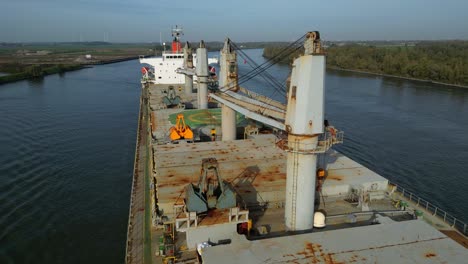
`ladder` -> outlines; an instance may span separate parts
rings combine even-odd
[[[292,212],[291,219],[292,224],[291,226],[294,231],[296,228],[296,221],[297,201],[297,189],[298,173],[298,169],[299,161],[298,163],[299,156],[298,158],[299,154],[297,152],[293,152],[293,174],[292,181],[293,179],[292,186],[292,203],[291,208]],[[299,143],[297,139],[294,143],[294,148],[297,149],[300,147],[298,145]]]

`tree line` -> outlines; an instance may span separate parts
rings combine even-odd
[[[372,46],[352,44],[339,46],[333,44],[326,48],[327,58],[327,67],[343,69],[363,71],[380,74],[385,74],[427,80],[438,82],[460,85],[468,85],[468,41],[439,41],[437,42],[420,42],[412,46]],[[283,49],[283,46],[269,46],[264,49],[263,57],[271,58]],[[284,63],[291,63],[293,58],[298,56],[303,51],[299,51],[281,60]]]

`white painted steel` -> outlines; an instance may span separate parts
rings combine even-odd
[[[211,247],[204,250],[201,257],[204,264],[221,263],[225,264],[246,263],[253,264],[276,263],[409,263],[465,263],[468,258],[468,251],[464,247],[429,225],[424,221],[404,221],[399,222],[325,231],[248,241],[244,236],[237,236],[230,244]]]
[[[306,155],[295,152],[288,152],[287,157],[286,199],[285,206],[285,221],[286,229],[293,231],[312,229],[313,225],[315,191],[317,155]],[[297,149],[299,144],[306,143],[304,145],[313,149],[317,145],[318,137],[311,137],[305,138],[302,136],[294,136],[290,134],[288,137],[288,147],[291,149]]]
[[[288,101],[286,119],[285,123],[291,127],[291,131],[287,132],[299,135],[309,135],[323,133],[324,125],[323,126],[324,104],[324,89],[325,67],[325,56],[321,55],[307,55],[299,58],[294,61],[291,82],[288,95]]]
[[[222,139],[223,141],[234,140],[236,139],[236,113],[234,110],[223,104],[222,107],[221,111],[222,117]]]
[[[237,105],[216,95],[212,93],[211,92],[209,96],[221,103],[244,115],[245,117],[250,118],[265,124],[281,130],[285,130],[285,125],[282,123],[275,120],[271,118],[266,117],[262,115],[249,110],[243,107]]]
[[[227,91],[224,93],[236,99],[241,100],[241,101],[252,105],[253,106],[258,106],[257,112],[264,112],[265,110],[269,110],[273,112],[274,113],[270,113],[271,116],[279,119],[283,119],[284,121],[285,115],[285,110],[281,109],[277,107],[249,97],[236,93],[232,91]]]
[[[163,54],[163,56],[154,58],[141,58],[140,61],[141,64],[148,64],[152,66],[154,70],[155,80],[154,79],[155,84],[184,84],[185,80],[184,75],[176,73],[177,68],[183,67],[184,58],[183,60],[183,54]]]
[[[237,59],[236,52],[231,48],[230,41],[229,39],[226,39],[223,48],[220,52],[220,64],[219,83],[219,87],[226,87],[224,86],[233,87],[237,87],[237,78],[231,78],[230,75],[230,64],[232,63],[237,66]],[[237,68],[235,74],[237,75]]]
[[[318,134],[323,133],[324,97],[325,59],[323,55],[306,55],[294,60],[288,96],[288,102],[285,122],[288,134],[288,143],[287,170],[285,214],[285,224],[287,229],[294,231],[313,229],[316,175],[317,163],[317,156],[314,154],[309,154],[317,147],[318,139]]]
[[[190,48],[188,42],[185,46],[183,51],[184,55],[184,68],[192,70],[194,65],[193,60],[192,49]],[[185,75],[185,94],[188,95],[192,94],[193,88],[193,75]]]
[[[280,109],[285,111],[286,109],[286,105],[270,98],[251,91],[246,89],[247,88],[239,87],[239,91],[247,95],[248,97],[253,98],[254,98],[259,101],[276,107]]]
[[[204,44],[202,41],[201,47],[197,49],[197,54],[196,59],[197,63],[196,72],[198,79],[198,109],[208,109],[208,83],[207,85],[208,77],[208,63],[207,50],[204,46]]]
[[[314,215],[314,227],[318,228],[322,228],[326,226],[326,222],[325,215],[321,212],[315,212]]]
[[[155,78],[153,81],[156,84],[185,84],[185,79],[183,74],[175,72],[179,68],[183,68],[184,61],[183,54],[167,53],[163,53],[162,57],[140,58],[140,64],[147,64],[153,67]],[[218,63],[218,58],[208,58],[208,63],[211,64]],[[196,59],[196,55],[193,53],[193,64],[195,68],[197,64]],[[196,76],[192,79],[197,80]]]
[[[187,75],[185,75],[185,94],[188,95],[192,94],[193,88],[193,76]]]

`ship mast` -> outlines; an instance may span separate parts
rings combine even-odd
[[[176,25],[173,29],[172,27],[172,35],[173,39],[172,44],[172,53],[178,53],[182,52],[182,46],[180,40],[180,38],[183,34],[183,28]]]

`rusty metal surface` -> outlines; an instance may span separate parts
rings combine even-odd
[[[182,199],[184,187],[190,183],[196,183],[199,177],[201,160],[205,158],[216,157],[219,163],[219,171],[222,178],[231,183],[241,196],[245,196],[246,200],[258,198],[248,194],[255,193],[270,192],[279,191],[284,193],[285,173],[285,157],[282,151],[274,147],[274,136],[266,135],[253,140],[245,140],[233,142],[224,142],[220,141],[189,144],[165,145],[153,145],[154,153],[156,185],[159,205],[168,208],[174,204],[178,199]],[[278,199],[285,199],[281,195]]]
[[[352,189],[359,189],[367,191],[385,191],[387,188],[388,180],[373,171],[354,161],[340,153],[333,150],[330,150],[319,158],[318,166],[327,170],[326,175],[322,187],[322,194],[326,196],[334,196],[345,195]]]
[[[158,103],[164,95],[157,89],[153,87],[150,100],[154,125],[152,146],[154,163],[153,174],[156,180],[155,188],[159,209],[170,218],[174,211],[174,204],[180,204],[184,197],[184,187],[190,183],[196,183],[199,178],[202,159],[214,157],[218,160],[221,177],[231,183],[236,191],[247,204],[276,202],[283,203],[285,198],[286,166],[286,153],[275,145],[277,139],[272,135],[260,135],[252,139],[232,141],[218,141],[187,144],[162,144],[167,136],[167,132],[172,125],[168,117],[185,109],[158,109]],[[241,262],[254,264],[257,259],[268,263],[280,263],[284,262],[303,263],[388,262],[392,263],[407,262],[437,262],[446,261],[450,263],[467,257],[465,252],[461,259],[460,251],[453,243],[457,244],[433,228],[419,222],[410,221],[399,223],[386,224],[330,231],[297,236],[291,236],[252,242],[239,241],[221,250],[216,247],[209,250],[206,263],[236,263]],[[352,188],[361,187],[365,189],[382,191],[387,185],[388,181],[383,177],[341,154],[331,150],[318,157],[319,166],[327,170],[321,193],[329,205],[328,199],[337,194],[344,195]],[[224,212],[219,211],[215,214],[202,219],[200,225],[207,226],[223,223],[228,218],[223,216]],[[349,212],[348,204],[336,209],[335,215]],[[240,259],[236,256],[241,252],[246,253]]]
[[[168,215],[172,214],[174,203],[180,203],[184,196],[183,190],[188,183],[196,183],[199,177],[202,158],[216,157],[220,165],[219,170],[222,178],[232,184],[245,203],[263,203],[276,200],[280,201],[284,200],[285,169],[286,161],[284,152],[275,146],[275,137],[271,135],[260,136],[255,139],[231,142],[224,142],[220,141],[189,144],[162,144],[168,142],[167,138],[169,129],[173,124],[168,120],[171,114],[188,111],[180,108],[170,109],[160,108],[160,102],[165,95],[162,91],[169,86],[154,85],[150,86],[150,103],[152,120],[155,128],[152,132],[155,143],[153,143],[154,176],[156,180],[156,194],[159,207]],[[195,104],[196,93],[186,99]],[[180,93],[176,95],[186,96]]]
[[[202,254],[203,263],[222,263],[226,264],[235,263],[361,263],[464,263],[468,256],[468,251],[460,245],[422,221],[409,221],[321,232],[259,240],[249,241],[242,237],[232,241],[230,245],[213,247],[205,249]]]
[[[274,136],[270,135],[247,140],[206,142],[191,144],[153,144],[156,183],[158,204],[166,213],[170,214],[173,205],[184,198],[183,190],[187,184],[194,183],[199,179],[200,165],[203,158],[216,157],[220,163],[220,174],[226,180],[232,182],[237,192],[247,204],[282,203],[285,198],[286,166],[286,153],[274,144],[277,140]],[[323,194],[332,194],[341,192],[340,188],[345,192],[349,190],[351,185],[358,185],[363,182],[371,180],[376,181],[386,180],[361,165],[340,154],[331,151],[326,155],[324,168],[329,169],[328,177],[325,181]],[[182,109],[159,109],[152,112],[155,118],[156,131],[152,135],[158,141],[164,142],[170,127],[174,125],[168,120],[171,114],[187,111]],[[164,95],[160,90],[168,87],[158,86],[150,89],[152,100],[160,100]]]
[[[143,117],[143,107],[145,106],[140,105],[140,111],[137,135],[137,141],[135,153],[134,167],[132,187],[127,232],[126,255],[125,263],[143,263],[144,259],[144,220],[145,214],[144,210],[145,206],[145,199],[144,176],[145,164],[143,161],[145,153],[145,145],[147,144],[146,125],[147,125]]]
[[[450,230],[441,230],[442,234],[443,233],[457,242],[461,245],[468,249],[468,239],[456,231]]]

